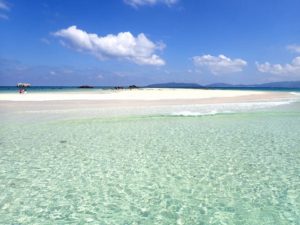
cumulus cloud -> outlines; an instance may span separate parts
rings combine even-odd
[[[55,36],[62,38],[63,45],[76,50],[80,52],[85,52],[91,54],[95,56],[100,60],[111,59],[109,58],[125,59],[141,65],[150,65],[161,66],[165,64],[165,61],[157,55],[156,56],[155,51],[164,49],[164,44],[155,43],[150,40],[142,33],[138,34],[135,38],[130,32],[121,32],[116,35],[112,34],[109,34],[105,36],[100,36],[96,34],[88,33],[86,31],[78,29],[76,26],[70,26],[69,28],[60,30],[54,33],[54,37]]]
[[[194,56],[193,58],[193,62],[196,67],[200,69],[206,69],[210,71],[211,73],[216,75],[218,74],[233,73],[242,71],[245,66],[247,65],[247,62],[241,59],[231,59],[222,54],[218,56],[207,55],[199,56]]]
[[[164,4],[169,6],[173,5],[179,1],[177,0],[124,0],[125,3],[134,7],[142,6],[145,5],[149,5]]]
[[[300,74],[300,57],[297,57],[293,59],[291,63],[285,64],[284,65],[280,64],[271,64],[268,62],[266,62],[262,64],[256,63],[258,71],[262,72],[263,73],[268,73],[280,75],[289,74]]]
[[[300,45],[288,45],[287,48],[289,51],[296,53],[300,53]]]

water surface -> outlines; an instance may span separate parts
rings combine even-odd
[[[48,118],[35,120],[37,113],[30,113],[5,115],[0,128],[0,224],[195,224],[300,224],[300,103],[296,102],[288,105],[279,105],[265,108],[218,113],[214,115],[179,116],[182,108],[172,109],[175,114],[161,110],[151,114],[102,116],[95,114],[84,117],[76,115],[72,117],[61,112],[57,112],[55,117],[39,114],[40,118]],[[21,116],[27,120],[15,120]],[[193,112],[201,108],[188,109]]]

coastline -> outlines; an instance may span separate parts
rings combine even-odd
[[[222,112],[238,108],[243,108],[247,109],[251,108],[275,106],[279,104],[290,102],[298,98],[295,94],[288,92],[273,92],[255,91],[233,90],[210,90],[188,89],[139,89],[135,90],[108,90],[97,92],[60,92],[50,93],[46,92],[21,94],[16,93],[0,94],[0,111],[6,115],[16,112],[17,113],[39,113],[41,112],[57,114],[59,112],[78,113],[83,116],[88,115],[107,115],[148,114],[170,114],[185,111],[191,112],[198,111],[205,114],[212,112]],[[248,107],[242,105],[248,103]],[[195,109],[200,106],[202,109]]]
[[[251,100],[287,98],[295,95],[288,92],[274,92],[260,91],[238,90],[214,90],[192,89],[153,89],[116,90],[102,90],[97,92],[93,91],[89,92],[63,92],[65,91],[57,92],[38,92],[22,94],[16,93],[0,93],[0,101],[32,102],[55,101],[81,101],[85,100],[102,102],[107,101],[152,101],[150,102],[159,101],[169,101],[173,102],[178,101],[187,101],[206,102],[205,99],[209,99],[213,102],[227,102],[230,97],[234,101],[246,100],[245,101]]]
[[[88,201],[87,206],[100,205],[95,218],[105,218],[107,213],[118,218],[119,212],[106,208],[111,204],[117,204],[126,215],[131,215],[132,210],[131,206],[137,202],[142,204],[136,206],[137,210],[160,215],[161,211],[156,208],[159,200],[163,205],[174,198],[178,207],[185,207],[198,212],[200,208],[194,208],[194,200],[208,202],[207,207],[220,209],[219,199],[224,199],[224,204],[232,204],[232,210],[257,211],[257,202],[270,200],[281,201],[280,194],[288,188],[296,193],[295,184],[300,183],[296,173],[299,169],[298,145],[300,134],[299,103],[289,105],[289,102],[298,99],[297,95],[289,92],[267,92],[225,91],[209,92],[205,90],[198,92],[182,90],[162,91],[143,100],[146,94],[144,90],[124,91],[113,91],[113,99],[106,98],[83,100],[75,100],[79,93],[70,93],[67,97],[73,97],[73,100],[42,100],[43,93],[16,95],[20,97],[39,97],[39,101],[0,101],[2,162],[2,171],[7,171],[2,177],[6,188],[4,194],[11,188],[18,194],[13,198],[9,198],[4,204],[8,225],[13,217],[17,221],[23,222],[15,213],[29,208],[37,211],[42,203],[51,204],[54,196],[59,196],[55,204],[63,206],[68,202],[76,207],[79,195]],[[27,217],[30,223],[58,223],[54,219],[35,217],[31,214]],[[285,212],[285,208],[266,204],[277,214]],[[274,199],[274,192],[269,192],[269,183],[279,190]],[[258,216],[254,213],[247,217],[247,221],[251,221]],[[298,212],[297,205],[291,205],[291,210]],[[187,212],[181,218],[189,218],[191,214]],[[281,177],[287,178],[288,183],[283,183]],[[124,220],[111,222],[118,225]],[[66,223],[73,223],[74,219],[68,219]],[[70,215],[75,212],[70,210],[66,212]],[[193,193],[186,190],[200,190]],[[82,211],[74,211],[81,216]],[[196,222],[203,218],[203,213]],[[27,196],[38,196],[31,199]]]

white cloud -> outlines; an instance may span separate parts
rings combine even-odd
[[[262,64],[256,63],[257,67],[258,70],[263,73],[268,73],[280,75],[291,74],[300,74],[300,57],[297,57],[293,59],[291,63],[283,65],[281,64],[271,64],[268,62],[266,62]]]
[[[4,13],[7,13],[3,11],[9,11],[10,9],[9,5],[3,0],[0,0],[0,19],[8,20],[10,18]]]
[[[288,45],[287,48],[289,51],[296,53],[300,53],[300,45]]]
[[[151,65],[160,66],[165,64],[165,61],[155,54],[153,53],[157,50],[161,50],[165,45],[154,43],[150,40],[142,33],[138,34],[135,38],[130,32],[121,32],[116,35],[112,34],[109,34],[103,37],[96,34],[88,33],[86,31],[78,29],[76,26],[70,26],[69,28],[60,30],[54,33],[54,35],[63,39],[63,45],[67,46],[80,52],[85,52],[91,54],[95,56],[100,60],[108,59],[110,58],[125,59],[141,65]]]
[[[231,59],[221,54],[222,55],[216,56],[208,55],[198,56],[194,56],[193,58],[193,62],[196,67],[200,69],[206,69],[210,71],[211,73],[216,75],[219,74],[241,72],[243,69],[247,64],[247,62],[241,59]]]
[[[149,5],[164,4],[170,6],[175,4],[180,0],[124,0],[125,3],[134,7],[142,6],[145,5]]]
[[[2,0],[0,0],[0,9],[3,10],[9,11],[10,9],[9,5],[4,1]]]

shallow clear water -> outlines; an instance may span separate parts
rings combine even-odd
[[[300,106],[298,102],[291,105],[257,111],[198,116],[147,115],[83,118],[58,117],[32,122],[9,121],[7,116],[0,129],[0,224],[229,224],[299,224],[300,218]],[[24,115],[35,118],[34,114]]]

